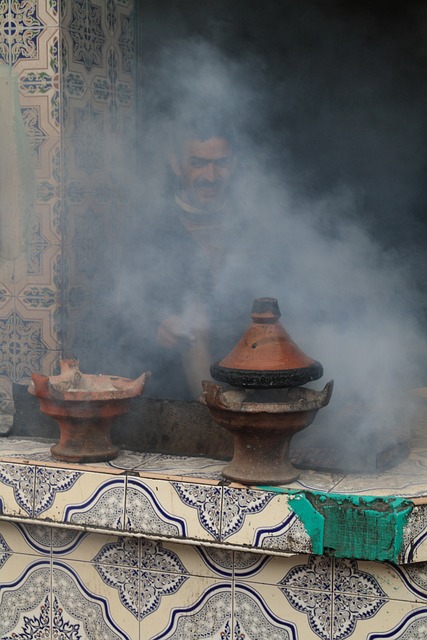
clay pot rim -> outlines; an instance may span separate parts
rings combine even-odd
[[[313,364],[307,367],[283,370],[252,370],[236,369],[222,366],[217,362],[210,366],[210,370],[211,376],[216,380],[227,383],[235,387],[245,387],[258,389],[267,388],[284,388],[298,386],[321,378],[323,374],[323,367],[319,361],[313,361]]]

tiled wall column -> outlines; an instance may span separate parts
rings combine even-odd
[[[132,128],[133,102],[132,71],[133,41],[132,0],[0,0],[0,60],[2,76],[10,80],[8,91],[16,83],[22,121],[26,131],[36,187],[26,252],[3,262],[0,269],[0,418],[0,429],[7,430],[13,412],[12,383],[27,385],[32,371],[54,374],[59,359],[71,342],[75,321],[89,303],[91,290],[103,286],[106,254],[111,264],[117,254],[118,225],[116,216],[120,179],[117,167],[122,167],[119,159],[125,144],[124,134]],[[10,211],[10,216],[18,216],[20,211]]]

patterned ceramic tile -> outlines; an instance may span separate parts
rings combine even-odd
[[[389,563],[367,562],[352,560],[336,560],[334,587],[336,593],[339,592],[356,595],[372,596],[374,590],[378,592],[382,590],[389,599],[427,604],[427,563],[408,564],[400,566]]]
[[[169,595],[165,594],[161,599],[158,608],[142,619],[140,625],[140,640],[187,640],[191,638],[208,638],[212,640],[231,640],[232,617],[232,590],[231,583],[227,581],[213,581],[206,578],[189,577],[181,584],[179,588]],[[166,589],[169,583],[164,582]]]
[[[3,344],[4,358],[0,366],[0,375],[5,375],[12,381],[24,384],[31,379],[31,372],[36,371],[50,371],[56,362],[58,352],[54,350],[58,345],[54,338],[49,335],[51,314],[49,310],[43,314],[42,318],[27,318],[29,314],[18,300],[16,300],[16,308],[5,316],[0,322],[0,326],[3,336],[7,337]]]
[[[60,134],[61,118],[60,91],[60,81],[58,56],[59,38],[57,30],[51,30],[50,39],[45,42],[47,67],[41,67],[38,61],[31,66],[27,64],[16,65],[16,69],[19,73],[19,89],[21,108],[29,134],[33,136],[56,136]]]
[[[403,547],[400,559],[403,563],[414,562],[423,562],[427,560],[427,505],[421,505],[413,508],[404,530],[403,541]]]
[[[2,462],[0,469],[0,513],[7,516],[13,516],[32,517],[34,513],[35,479],[35,467],[32,465],[25,465]]]
[[[177,477],[183,477],[202,478],[216,480],[222,480],[221,470],[225,463],[213,459],[205,458],[179,457],[170,455],[160,454],[145,454],[144,459],[139,462],[134,468],[134,470],[146,473],[160,473]]]
[[[91,0],[85,0],[82,2],[78,1],[72,2],[71,11],[67,19],[67,31],[69,31],[71,45],[70,50],[70,62],[76,67],[89,74],[94,70],[103,68],[104,63],[106,35],[103,29],[103,25],[102,18],[103,8],[94,4]]]
[[[279,585],[286,575],[293,570],[301,573],[304,577],[297,588],[302,588],[303,584],[306,589],[315,589],[332,590],[332,559],[322,558],[321,563],[318,557],[301,554],[284,557],[248,552],[234,551],[234,576],[236,580],[249,583],[259,583],[273,585]]]
[[[0,529],[0,546],[5,543],[10,548],[10,552],[14,554],[22,554],[33,555],[44,558],[49,558],[51,555],[51,548],[52,532],[51,528],[37,525],[7,522],[2,522]]]
[[[107,184],[110,179],[108,173],[111,166],[111,147],[113,143],[106,137],[108,114],[107,104],[101,103],[93,103],[87,99],[76,101],[70,101],[68,115],[68,127],[64,134],[64,144],[69,157],[68,180],[85,182],[93,193],[97,185]]]
[[[296,481],[287,485],[287,488],[294,490],[294,489],[298,490],[311,489],[323,491],[327,492],[334,491],[335,486],[345,477],[344,474],[322,472],[308,469],[304,469]]]
[[[52,26],[58,24],[58,0],[10,0],[10,15],[12,20],[21,27],[27,27],[42,28],[46,26]]]
[[[192,546],[194,545],[161,542],[163,549],[171,552],[177,555],[181,563],[185,569],[185,573],[195,576],[214,578],[219,580],[226,579],[232,579],[233,575],[234,552],[227,549],[214,547]],[[142,554],[142,564],[144,567],[144,552]],[[142,539],[141,543],[143,552],[144,548],[144,542]]]
[[[3,375],[0,375],[0,428],[4,423],[7,431],[11,425],[13,420],[14,408],[12,384],[9,378]],[[2,349],[0,346],[0,361],[3,361],[2,356]]]
[[[85,472],[79,470],[55,468],[38,467],[36,474],[36,500],[35,511],[39,519],[78,525],[87,524],[95,528],[117,530],[123,529],[125,481],[122,476],[113,477],[98,473]]]
[[[58,300],[51,297],[55,294],[55,289],[48,287],[34,285],[25,289],[15,301],[15,312],[16,316],[15,327],[15,335],[21,346],[22,351],[15,355],[15,367],[19,359],[28,363],[31,371],[37,371],[41,368],[34,368],[35,363],[39,361],[39,354],[44,353],[45,349],[56,350],[60,348],[60,330],[58,314],[59,310]],[[58,252],[52,252],[52,272],[56,267],[57,262],[60,258]],[[35,356],[30,356],[33,351]]]
[[[58,28],[54,26],[43,28],[39,28],[31,26],[28,27],[22,26],[10,32],[9,37],[10,46],[8,62],[15,68],[18,73],[24,70],[35,69],[33,70],[49,69],[52,57],[54,53],[53,48],[58,46],[53,42],[58,40]]]
[[[221,541],[231,544],[243,544],[263,548],[264,542],[268,540],[267,544],[271,544],[274,538],[286,533],[292,525],[293,514],[288,505],[288,496],[284,494],[278,494],[271,492],[252,489],[240,489],[228,487],[224,487],[223,494],[221,525]],[[283,546],[283,542],[278,542],[278,546]]]
[[[0,578],[2,586],[2,595],[0,603],[0,637],[4,640],[10,640],[21,637],[34,638],[36,633],[41,637],[49,637],[50,631],[50,610],[51,568],[49,559],[36,559],[32,556],[14,554],[0,569]]]
[[[97,637],[114,640],[118,638],[138,638],[138,621],[126,605],[127,601],[120,598],[120,590],[118,586],[118,579],[125,580],[130,589],[133,582],[133,569],[121,567],[120,576],[111,574],[110,580],[104,580],[97,570],[96,565],[87,563],[66,561],[57,559],[53,563],[52,587],[53,593],[53,611],[58,613],[56,623],[66,637],[65,631],[73,629],[74,633],[79,635],[83,638],[93,638]],[[139,605],[138,590],[136,596]]]
[[[341,634],[337,628],[335,635],[333,635],[332,640],[339,640],[347,638],[354,640],[358,638],[366,638],[366,640],[378,640],[387,638],[387,640],[420,640],[425,637],[427,629],[427,609],[419,605],[398,601],[387,601],[376,614],[372,616],[361,616],[358,620],[353,631],[350,635],[345,632]],[[340,620],[344,620],[348,615],[348,610],[344,607],[341,612],[339,608],[337,616]],[[336,611],[336,603],[333,610]]]
[[[122,124],[123,118],[119,117],[121,109],[130,109],[133,105],[133,90],[131,81],[126,81],[119,76],[119,54],[116,47],[112,45],[108,48],[106,57],[107,63],[106,74],[98,75],[94,76],[91,82],[91,90],[94,103],[101,103],[107,105],[107,131],[114,134],[122,132]]]
[[[195,516],[191,509],[186,509],[180,501],[179,496],[171,484],[164,480],[144,479],[138,477],[127,476],[125,524],[125,531],[136,531],[151,535],[159,535],[164,537],[202,539],[212,540],[211,536],[199,525]],[[200,492],[204,491],[205,487],[201,487]]]
[[[279,588],[274,586],[236,582],[234,600],[234,619],[233,624],[234,638],[249,640],[297,640],[302,637],[306,640],[313,640],[324,636],[319,636],[319,630],[326,630],[325,640],[330,640],[331,598],[329,593],[301,591],[294,592],[290,589],[285,596]]]

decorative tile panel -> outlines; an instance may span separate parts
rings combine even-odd
[[[0,274],[0,319],[8,329],[13,323],[13,339],[2,356],[3,367],[0,377],[10,382],[0,400],[0,409],[12,411],[10,381],[26,381],[33,369],[53,373],[61,347],[65,345],[74,319],[72,312],[87,303],[87,281],[95,278],[94,265],[101,253],[87,250],[88,242],[84,229],[80,229],[77,261],[85,266],[81,274],[81,281],[76,282],[65,257],[52,261],[52,246],[62,247],[70,224],[70,203],[83,204],[88,191],[99,185],[99,192],[108,193],[100,184],[113,184],[106,172],[102,142],[107,130],[123,131],[122,120],[128,119],[127,111],[132,108],[131,76],[122,63],[125,55],[129,60],[133,47],[132,34],[128,24],[134,2],[83,0],[72,0],[60,3],[56,0],[10,0],[0,2],[0,62],[13,66],[18,78],[19,97],[22,115],[35,165],[37,190],[27,264],[17,261],[13,268],[16,273]],[[85,209],[102,218],[102,229],[112,225],[111,219],[94,207]],[[107,96],[97,101],[90,89],[96,75],[94,91],[102,94],[102,83],[108,81]],[[7,310],[7,296],[20,296]],[[111,201],[104,198],[103,207],[111,206]],[[92,136],[89,146],[84,144],[90,132]],[[31,326],[31,346],[27,345]],[[87,174],[92,178],[88,189]]]
[[[222,491],[220,487],[208,485],[199,485],[188,483],[181,483],[173,482],[172,485],[180,499],[182,504],[196,511],[192,515],[192,521],[194,522],[196,517],[199,524],[205,533],[203,537],[212,538],[218,540],[220,539]]]
[[[49,501],[48,508],[42,510],[38,516],[42,519],[48,519],[52,521],[77,525],[88,525],[98,529],[123,530],[125,482],[123,477],[109,477],[102,474],[88,472],[76,474],[70,470],[45,469],[45,473],[40,479],[37,475],[36,491],[41,490],[46,483],[53,488],[57,472],[63,472],[63,491],[56,491]]]
[[[252,586],[237,583],[235,588],[234,607],[234,636],[228,636],[240,640],[297,640],[300,636],[307,640],[311,637],[305,629],[304,636],[290,617],[286,605],[281,607],[279,616],[273,610],[272,605],[275,601],[273,588],[267,589],[263,592]]]
[[[46,637],[50,632],[50,560],[42,560],[36,561],[32,558],[15,555],[13,560],[14,568],[13,573],[7,572],[7,565],[0,570],[0,576],[2,576],[2,596],[0,604],[0,637],[4,640],[11,640],[17,637],[24,637],[34,638],[36,633],[42,632]],[[18,591],[19,598],[15,597]]]
[[[65,638],[72,630],[75,635],[85,638],[99,637],[106,640],[116,640],[137,637],[137,626],[116,600],[114,590],[109,588],[97,577],[95,568],[82,563],[67,563],[60,561],[54,561],[52,576],[52,594],[54,615],[53,620],[53,631],[60,637],[60,630]]]
[[[169,483],[161,480],[157,481],[129,476],[127,480],[126,498],[125,531],[136,531],[151,535],[158,535],[168,537],[188,537],[188,523],[184,517],[172,515],[175,513],[173,495]]]
[[[285,522],[291,513],[288,505],[288,497],[284,494],[280,495],[272,492],[247,489],[240,489],[229,487],[224,487],[222,511],[221,540],[234,544],[244,544],[260,546],[264,541],[264,534],[272,533]]]
[[[201,638],[205,637],[214,640],[232,639],[231,631],[232,627],[232,589],[230,583],[213,582],[206,579],[199,579],[191,578],[185,585],[191,589],[182,588],[179,599],[174,598],[169,607],[169,617],[163,612],[163,623],[161,627],[155,614],[147,619],[147,627],[141,622],[141,638],[145,640],[187,640],[191,638]],[[149,626],[153,634],[149,636]]]

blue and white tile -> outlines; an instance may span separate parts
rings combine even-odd
[[[162,554],[171,554],[177,558],[184,569],[181,572],[188,575],[229,580],[233,578],[233,564],[234,560],[232,551],[225,548],[174,543],[165,541],[155,543],[161,545]],[[146,551],[150,551],[150,548],[146,546],[149,542],[141,539],[141,563],[142,567],[150,568],[144,559],[146,555]]]
[[[281,528],[285,528],[287,520],[292,513],[288,504],[288,496],[270,491],[263,491],[247,488],[223,487],[223,500],[221,512],[221,541],[230,544],[247,545],[261,547],[265,537]]]
[[[396,565],[391,563],[369,562],[350,560],[336,561],[336,577],[335,592],[339,590],[345,593],[358,594],[369,596],[373,596],[373,589],[377,592],[381,589],[389,599],[411,602],[416,602],[427,605],[427,562],[402,565]]]
[[[3,521],[0,526],[0,550],[5,553],[5,547],[11,550],[9,552],[15,554],[23,554],[36,556],[40,558],[50,558],[52,550],[52,528],[39,525],[24,523],[15,523]]]
[[[158,607],[142,619],[140,625],[140,640],[186,640],[190,638],[208,638],[212,640],[231,640],[232,610],[232,589],[231,582],[211,580],[207,578],[190,577],[179,585],[178,590],[171,594],[162,596]],[[144,595],[144,586],[140,592]],[[166,582],[163,587],[168,587]]]
[[[423,640],[427,631],[427,608],[416,604],[395,600],[385,601],[380,610],[374,613],[375,608],[378,603],[375,599],[371,604],[349,601],[334,603],[333,609],[334,615],[334,631],[332,635],[332,640],[357,640],[362,637],[368,640],[378,640],[382,639],[393,640]],[[361,606],[356,612],[350,607]]]
[[[324,592],[296,591],[289,590],[286,597],[277,586],[242,582],[236,582],[234,600],[234,618],[233,622],[234,638],[245,638],[245,640],[297,640],[302,637],[306,640],[316,640],[320,637],[326,640],[330,640],[331,616],[331,594]]]
[[[51,581],[51,559],[39,559],[23,554],[14,554],[0,569],[0,580],[2,587],[0,606],[0,637],[4,640],[12,640],[12,638],[21,638],[50,637],[51,623],[50,599]]]
[[[133,578],[133,570],[122,567],[119,576],[112,574],[105,581],[99,573],[96,566],[85,562],[71,561],[66,561],[62,559],[55,559],[53,563],[52,582],[52,589],[54,618],[58,627],[63,633],[74,624],[74,632],[85,638],[97,637],[114,640],[118,638],[138,638],[138,622],[137,618],[120,596],[120,584],[124,581],[129,591],[134,583]],[[139,605],[138,591],[136,597]]]
[[[268,555],[250,552],[236,551],[234,555],[234,576],[237,581],[251,583],[256,583],[272,585],[284,585],[290,588],[319,589],[326,591],[332,591],[332,560],[327,558],[300,554],[285,557]]]
[[[7,462],[2,462],[0,466],[0,514],[8,516],[29,517],[33,517],[34,513],[35,481],[35,466],[11,463]]]
[[[216,511],[216,521],[219,521],[220,499],[220,490],[216,487],[169,482],[161,479],[145,478],[134,476],[127,476],[125,531],[144,533],[148,535],[157,535],[175,538],[188,538],[196,540],[205,540],[214,541],[214,532],[210,531],[204,524],[203,519],[198,518],[199,511],[209,507]]]
[[[410,514],[407,522],[404,528],[402,550],[399,556],[399,562],[406,563],[419,562],[423,562],[427,561],[427,504],[414,506]]]
[[[84,467],[78,468],[63,468],[37,467],[35,511],[39,519],[54,522],[81,525],[88,525],[95,528],[115,531],[123,529],[125,485],[125,480],[123,476],[83,471]]]

